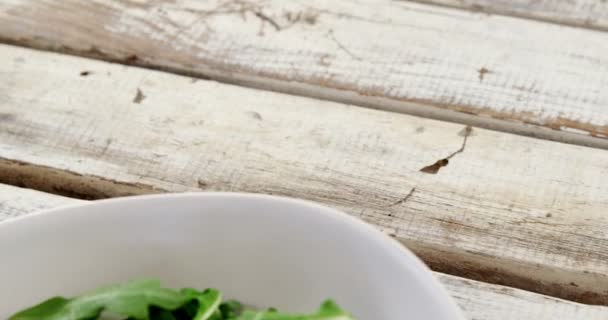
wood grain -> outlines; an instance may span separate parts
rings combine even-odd
[[[579,27],[608,31],[608,2],[601,0],[571,0],[567,1],[563,0],[414,0],[418,2],[443,5],[455,8],[460,8],[487,13],[507,15],[518,17],[574,26]]]
[[[471,320],[503,320],[507,319],[528,320],[548,320],[561,319],[602,320],[608,318],[608,308],[604,307],[584,305],[498,285],[494,285],[435,272],[435,274]],[[21,188],[0,184],[0,221],[34,212],[43,209],[49,209],[65,205],[70,205],[83,202],[79,200]]]
[[[5,0],[0,3],[0,39],[10,43],[76,54],[210,78],[226,82],[390,110],[560,141],[608,149],[608,139],[594,139],[608,137],[608,115],[604,110],[608,102],[608,34],[527,20],[400,1],[378,0],[312,0],[308,1],[190,0],[161,1],[93,0]]]
[[[599,306],[593,306],[578,304],[525,291],[497,285],[493,285],[485,283],[447,275],[440,273],[435,273],[440,280],[471,320],[553,320],[557,319],[580,320],[603,320],[608,319],[608,312],[607,307]]]
[[[81,202],[81,200],[58,196],[51,194],[28,189],[20,188],[8,185],[0,184],[0,221],[5,220],[37,211],[75,204]]]
[[[0,99],[0,182],[85,198],[101,198],[153,192],[207,190],[267,193],[307,199],[338,208],[373,224],[413,249],[436,270],[591,303],[608,304],[608,199],[608,151],[563,144],[382,111],[192,79],[161,72],[8,46],[0,47]],[[420,170],[465,147],[434,174]],[[145,98],[135,101],[140,92]]]

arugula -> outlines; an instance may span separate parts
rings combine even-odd
[[[240,302],[233,300],[222,302],[222,295],[218,290],[208,289],[201,291],[194,289],[186,288],[179,291],[160,287],[160,282],[156,280],[138,280],[123,284],[102,288],[72,299],[61,297],[54,297],[37,305],[11,316],[8,320],[98,320],[104,314],[126,317],[126,320],[355,320],[330,300],[324,302],[316,313],[305,315],[295,315],[280,312],[274,309],[263,311],[249,310],[244,308]]]
[[[222,320],[223,317],[219,308],[222,301],[222,296],[220,292],[214,289],[206,289],[203,293],[191,288],[181,289],[182,294],[198,302],[198,309],[194,316],[191,320]]]
[[[178,308],[188,301],[188,297],[170,289],[161,288],[159,280],[139,280],[103,288],[73,299],[58,297],[52,298],[36,306],[13,315],[9,320],[84,320],[97,319],[104,311],[140,320],[149,320],[149,306],[155,306],[170,310]]]
[[[235,320],[355,320],[351,316],[342,310],[332,300],[326,300],[321,306],[317,313],[309,315],[291,315],[278,312],[273,310],[262,312],[246,311],[239,317]]]

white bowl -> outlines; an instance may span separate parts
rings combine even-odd
[[[411,253],[396,242],[370,226],[346,214],[308,202],[262,195],[220,193],[170,194],[113,199],[56,209],[0,223],[0,319],[6,319],[12,313],[55,295],[72,296],[104,285],[140,278],[158,278],[167,287],[216,287],[228,296],[259,307],[273,306],[286,311],[314,311],[325,298],[333,298],[338,304],[361,320],[446,320],[463,319],[458,308],[429,270]]]

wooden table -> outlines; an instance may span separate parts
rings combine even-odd
[[[212,191],[256,192],[303,198],[343,210],[370,223],[405,244],[429,264],[472,319],[608,319],[608,193],[608,2],[597,0],[420,0],[415,2],[387,0],[206,0],[145,1],[141,0],[0,0],[0,115],[0,219],[81,201],[155,192]]]

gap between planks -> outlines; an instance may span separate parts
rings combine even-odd
[[[37,1],[11,0],[0,3],[0,39],[9,43],[97,58],[213,79],[223,82],[347,103],[574,144],[608,149],[608,118],[604,111],[608,96],[603,89],[606,82],[605,56],[608,51],[608,34],[562,27],[507,17],[498,17],[399,1],[310,1],[306,4],[276,0],[263,2],[221,1],[134,4],[120,1]],[[270,18],[279,28],[269,26],[259,34]],[[222,32],[226,24],[231,26],[231,32]],[[546,35],[560,36],[559,42]]]
[[[603,320],[608,318],[608,308],[579,304],[502,286],[489,284],[435,272],[435,274],[446,288],[448,292],[456,301],[470,319],[481,320],[503,320],[507,319],[528,320],[553,320],[557,318],[573,320]],[[18,188],[0,184],[0,221],[22,216],[38,211],[82,203],[82,201],[27,189]]]
[[[306,199],[332,206],[369,222],[409,246],[436,270],[589,303],[607,304],[608,277],[608,223],[604,214],[608,209],[606,180],[608,153],[599,150],[512,135],[403,115],[192,79],[171,74],[8,46],[0,46],[0,57],[9,63],[0,65],[0,136],[0,181],[79,197],[100,198],[155,192],[175,192],[205,190],[267,193]],[[429,165],[453,155],[448,164],[433,174],[420,171]]]

